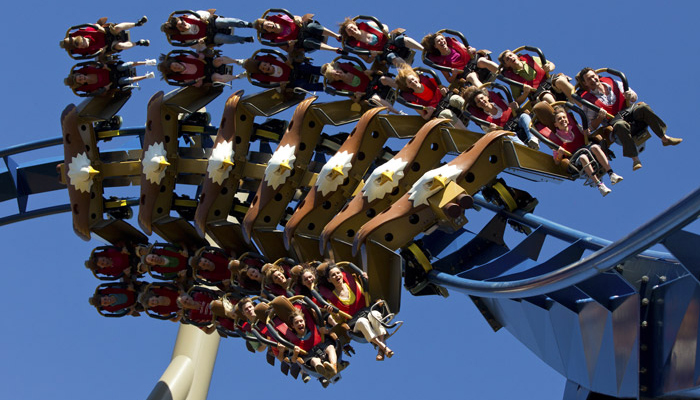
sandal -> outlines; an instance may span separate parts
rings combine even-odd
[[[384,353],[380,350],[377,355],[376,357],[376,361],[383,361],[384,359]]]

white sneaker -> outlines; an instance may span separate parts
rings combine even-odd
[[[148,79],[155,78],[155,76],[154,72],[151,71],[151,72],[146,73],[145,75],[145,79]]]
[[[153,66],[157,65],[157,60],[155,59],[149,59],[145,60],[145,65],[149,66]]]
[[[598,186],[598,189],[602,196],[604,197],[610,193],[611,193],[611,189],[608,188],[605,184],[601,182]]]
[[[530,138],[527,143],[528,147],[537,150],[539,149],[539,140],[534,136]]]
[[[617,173],[613,173],[611,174],[610,175],[610,180],[612,185],[614,185],[623,180],[623,177],[616,174]]]

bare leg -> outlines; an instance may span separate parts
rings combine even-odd
[[[555,88],[562,92],[566,97],[570,100],[575,90],[573,86],[565,77],[561,76],[554,79],[553,84]]]
[[[389,86],[396,89],[397,87],[396,81],[392,78],[387,76],[382,76],[380,79],[380,81],[383,85],[388,86]]]
[[[550,93],[546,93],[542,95],[541,94],[540,100],[551,104],[555,102],[555,100],[552,94]]]
[[[478,59],[477,63],[477,67],[481,68],[485,68],[492,72],[493,73],[497,73],[499,66],[498,64],[492,61],[487,59],[487,58],[482,57]]]
[[[232,80],[236,79],[236,77],[228,74],[224,75],[218,73],[214,73],[213,75],[212,73],[212,81],[216,82],[225,83],[232,81]]]
[[[341,41],[341,36],[337,33],[332,31],[327,28],[324,27],[324,31],[323,31],[322,35],[327,37],[329,36],[334,38],[339,41]]]
[[[340,50],[339,48],[331,46],[327,44],[323,43],[320,44],[320,49],[323,50],[333,51],[336,52]]]
[[[120,23],[115,25],[110,28],[110,30],[113,34],[117,34],[123,31],[124,30],[130,29],[136,26],[136,24],[134,23],[130,23],[124,22],[126,23]]]
[[[482,84],[482,83],[479,79],[477,73],[473,71],[474,72],[470,72],[466,77],[466,80],[476,87],[480,87]]]
[[[330,345],[326,347],[325,352],[327,356],[328,362],[335,366],[337,363],[337,357],[335,347],[332,345]]]
[[[584,171],[586,174],[594,183],[599,184],[600,182],[596,176],[594,175],[594,171],[590,161],[587,155],[580,155],[579,160],[583,166]]]
[[[232,64],[236,62],[237,60],[231,58],[226,56],[222,56],[215,58],[213,61],[213,66],[218,67],[224,64]]]
[[[417,42],[413,39],[407,36],[404,36],[404,43],[406,47],[421,51],[422,53],[423,49],[423,46],[419,43]]]
[[[402,114],[392,106],[392,104],[387,101],[388,100],[383,99],[376,94],[372,96],[371,100],[380,104],[385,107],[391,112],[397,114]]]
[[[602,150],[599,145],[593,145],[590,149],[594,156],[596,160],[600,163],[606,173],[607,172],[611,170],[608,158],[606,156]]]
[[[135,46],[136,45],[132,42],[118,42],[112,46],[114,50],[124,50],[129,49]]]

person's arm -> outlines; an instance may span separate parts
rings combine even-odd
[[[544,70],[549,73],[555,69],[555,64],[550,61],[547,61],[545,65],[543,67]]]
[[[535,89],[531,86],[527,84],[523,84],[522,88],[521,88],[516,85],[511,85],[511,90],[513,94],[519,93],[515,100],[516,103],[521,104],[527,99],[530,92],[534,90]]]
[[[602,108],[600,108],[596,115],[594,119],[590,121],[589,126],[590,130],[596,130],[607,116],[607,112]]]
[[[624,92],[624,95],[629,104],[631,104],[635,103],[638,99],[637,93],[630,88],[628,90]]]
[[[278,352],[276,356],[277,359],[283,362],[285,359],[285,355],[286,349],[282,344],[278,344],[277,347]]]
[[[430,106],[427,106],[422,109],[419,109],[418,111],[422,118],[426,120],[429,120],[432,116],[435,110],[435,108]]]

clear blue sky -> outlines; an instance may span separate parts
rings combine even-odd
[[[511,185],[524,188],[541,200],[536,213],[566,225],[610,239],[618,239],[698,186],[697,165],[697,79],[686,77],[699,61],[695,18],[699,8],[692,2],[678,2],[660,7],[658,2],[645,1],[600,3],[546,2],[346,2],[237,2],[210,1],[200,7],[216,7],[221,15],[253,20],[270,7],[285,7],[295,14],[314,13],[320,22],[332,28],[346,16],[373,14],[392,28],[403,27],[416,39],[442,28],[460,29],[475,47],[498,52],[525,44],[539,46],[556,65],[556,71],[573,76],[582,66],[613,67],[626,73],[633,89],[667,121],[670,135],[685,138],[682,146],[664,149],[654,137],[641,157],[645,168],[633,173],[630,160],[619,158],[612,163],[616,172],[625,178],[606,199],[578,182],[531,184],[506,176]],[[86,399],[98,396],[104,399],[145,398],[169,362],[178,325],[145,317],[113,319],[101,318],[86,301],[99,283],[82,264],[99,241],[84,242],[72,233],[70,216],[66,214],[1,227],[4,277],[0,299],[4,306],[0,374],[0,397],[29,399],[58,398]],[[269,398],[326,395],[339,399],[435,396],[474,399],[535,398],[545,400],[561,399],[565,380],[504,331],[493,334],[467,297],[455,293],[448,299],[412,297],[406,293],[400,316],[406,325],[389,341],[397,356],[378,364],[370,347],[359,345],[341,382],[323,391],[317,382],[293,381],[265,363],[264,357],[246,352],[242,342],[232,339],[222,340],[209,399],[225,399],[243,395]],[[0,113],[3,129],[0,148],[60,135],[59,114],[68,103],[80,101],[62,83],[73,62],[57,44],[70,25],[94,21],[105,15],[115,22],[134,21],[145,14],[151,22],[132,31],[133,39],[150,38],[152,46],[123,52],[125,60],[149,59],[169,50],[159,26],[172,10],[194,8],[197,2],[123,2],[51,3],[32,0],[17,4],[4,26],[17,37],[6,39],[2,72],[4,88]],[[171,90],[160,80],[144,81],[122,112],[126,127],[144,125],[148,98],[158,90]],[[59,192],[30,200],[29,208],[68,202],[67,193]],[[260,44],[223,46],[224,54],[237,58],[249,56]],[[225,99],[234,91],[229,89],[209,107],[217,126]],[[17,161],[24,162],[63,154],[59,147]],[[0,217],[14,212],[13,202],[0,203]],[[333,55],[317,52],[312,55],[317,65],[330,60]],[[237,81],[233,88],[244,87],[249,94],[258,89]],[[136,197],[137,187],[124,191]],[[480,218],[467,214],[473,222]]]

